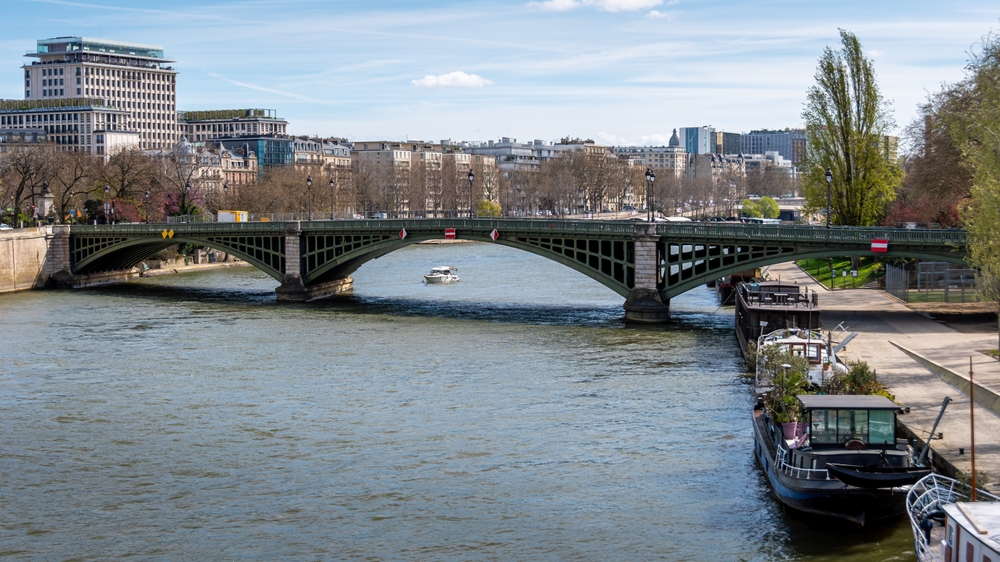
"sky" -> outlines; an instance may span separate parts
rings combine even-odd
[[[913,1],[549,0],[417,1],[297,0],[0,0],[6,23],[0,43],[0,98],[23,99],[21,66],[40,38],[79,36],[161,45],[178,72],[178,110],[268,108],[289,121],[289,133],[366,140],[483,141],[508,136],[520,141],[589,138],[603,144],[663,145],[674,128],[708,125],[731,133],[801,126],[802,107],[824,47],[838,47],[840,27],[854,33],[874,63],[880,87],[900,128],[914,119],[918,104],[944,84],[961,80],[969,56],[985,33],[1000,31],[1000,5],[978,1]]]

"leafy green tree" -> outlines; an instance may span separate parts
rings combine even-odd
[[[761,210],[758,203],[749,199],[745,199],[740,202],[741,208],[741,215],[746,217],[755,218],[760,218],[762,215]]]
[[[763,218],[774,219],[780,217],[780,209],[778,203],[772,198],[768,196],[764,196],[757,203],[758,208]]]
[[[827,208],[827,168],[833,172],[832,191],[830,201],[832,224],[867,226],[876,224],[882,217],[886,207],[894,198],[902,176],[899,166],[889,160],[895,148],[889,145],[887,134],[895,125],[889,111],[890,105],[880,94],[872,61],[864,56],[860,43],[852,33],[840,29],[841,47],[837,52],[827,46],[820,58],[815,76],[816,84],[809,89],[806,106],[802,115],[806,128],[808,147],[805,166],[805,210],[814,211]]]
[[[501,206],[497,203],[484,199],[478,202],[477,207],[477,217],[484,218],[493,218],[501,216],[502,212]]]
[[[948,92],[951,103],[947,111],[942,111],[940,117],[949,121],[949,128],[962,152],[962,162],[972,177],[971,204],[965,215],[969,238],[970,262],[978,268],[977,283],[984,299],[1000,304],[1000,37],[991,35],[982,39],[980,52],[973,57],[967,67],[967,77]]]

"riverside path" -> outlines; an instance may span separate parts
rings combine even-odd
[[[486,219],[386,219],[271,222],[94,225],[54,226],[50,254],[53,286],[80,287],[95,275],[105,282],[117,272],[126,271],[157,252],[182,242],[224,251],[248,262],[281,282],[276,291],[279,300],[300,301],[328,296],[351,288],[351,274],[365,263],[413,243],[432,239],[451,238],[499,244],[528,251],[553,260],[593,278],[625,298],[626,320],[641,322],[666,321],[670,299],[698,285],[729,274],[791,260],[852,255],[880,255],[939,260],[963,263],[967,256],[965,231],[870,228],[836,228],[708,223],[653,223],[624,221]]]

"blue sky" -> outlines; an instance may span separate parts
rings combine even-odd
[[[824,46],[837,44],[839,27],[855,32],[875,64],[883,94],[893,102],[896,121],[902,127],[914,117],[916,105],[941,84],[961,79],[968,52],[985,33],[1000,29],[1000,8],[987,2],[816,1],[574,0],[426,2],[311,0],[181,0],[151,2],[116,0],[1,0],[6,27],[0,42],[0,98],[22,98],[20,66],[38,39],[72,34],[162,45],[178,70],[178,108],[183,109],[269,107],[290,122],[290,132],[362,139],[485,140],[502,137],[553,140],[566,135],[592,138],[602,143],[662,144],[676,127],[707,125],[733,132],[798,126],[804,98]]]

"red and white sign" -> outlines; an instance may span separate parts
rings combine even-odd
[[[402,239],[405,239],[408,233],[407,232],[404,227],[399,233],[399,237]]]
[[[445,231],[445,238],[448,239],[455,239],[456,237],[456,232],[454,228],[446,228]]]
[[[888,239],[873,239],[871,243],[871,251],[874,252],[883,253],[887,252],[888,246]]]
[[[492,240],[496,241],[499,237],[500,235],[497,229],[494,229],[491,233],[490,235],[492,239]]]

